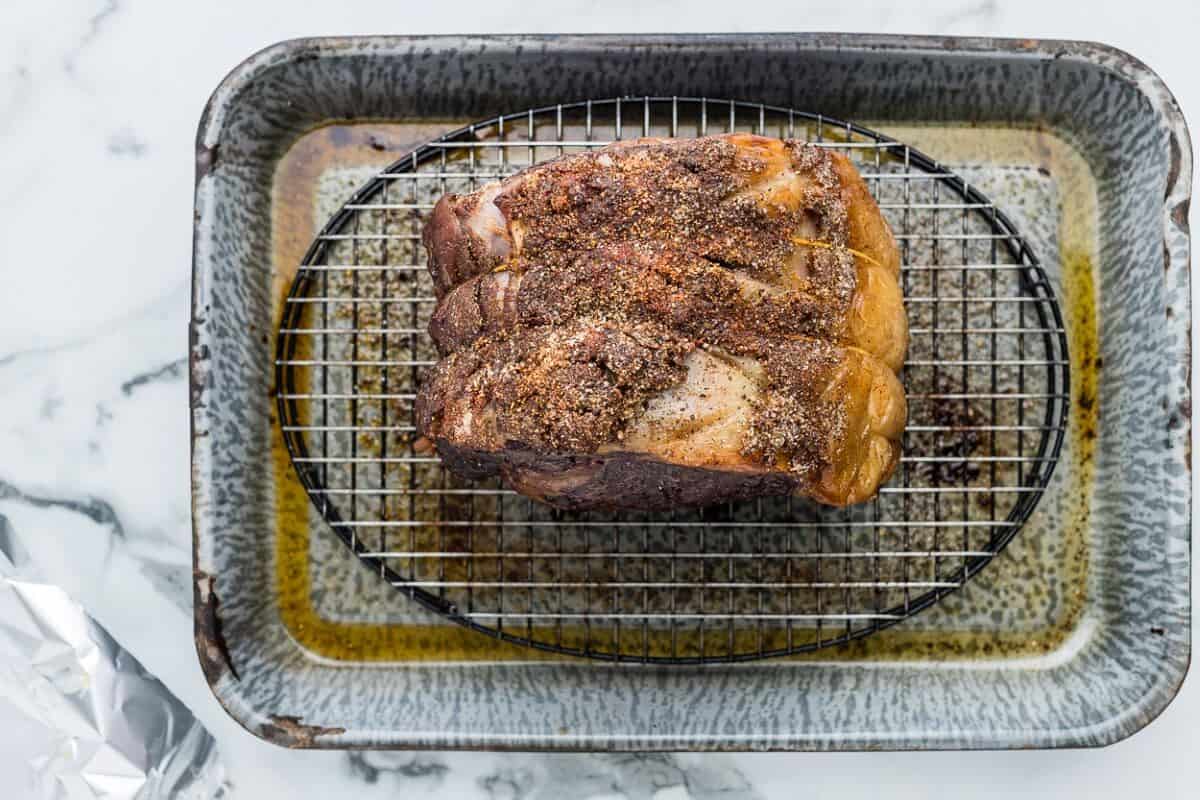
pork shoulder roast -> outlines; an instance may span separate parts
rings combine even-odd
[[[791,492],[837,506],[869,500],[896,467],[906,415],[905,393],[897,377],[907,346],[907,324],[899,282],[899,254],[891,231],[855,168],[844,155],[804,143],[741,133],[692,139],[640,139],[548,161],[466,195],[446,195],[438,202],[423,235],[438,301],[429,329],[442,357],[424,380],[416,401],[418,431],[432,442],[447,468],[468,479],[500,474],[517,491],[563,509],[658,510]]]

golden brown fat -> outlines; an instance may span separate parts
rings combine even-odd
[[[857,286],[847,317],[848,338],[853,345],[877,357],[892,370],[898,372],[903,365],[908,346],[908,324],[902,291],[897,280],[884,267],[861,263],[856,271]]]
[[[877,204],[858,171],[845,155],[835,152],[829,152],[831,159],[840,181],[843,201],[848,211],[848,241],[849,247],[864,254],[887,270],[895,279],[900,276],[900,256],[894,236],[880,212]]]
[[[844,359],[825,391],[845,398],[847,429],[828,465],[807,494],[827,504],[848,505],[861,502],[873,496],[880,485],[889,479],[899,460],[901,435],[907,416],[907,404],[902,384],[894,373],[870,355],[855,348],[846,348]]]
[[[868,253],[851,248],[846,248],[856,259],[856,287],[847,322],[850,343],[877,357],[896,372],[902,367],[907,350],[908,338],[908,327],[902,292],[898,280],[898,266],[895,272]],[[799,245],[824,249],[835,249],[830,243],[794,236],[791,241]]]

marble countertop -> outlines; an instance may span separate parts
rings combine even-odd
[[[201,108],[225,73],[247,55],[281,38],[332,34],[596,31],[859,31],[1093,39],[1124,48],[1151,65],[1174,91],[1185,113],[1200,108],[1200,82],[1192,52],[1200,7],[1182,0],[1096,1],[1084,12],[1046,1],[944,0],[923,4],[862,1],[852,4],[756,3],[752,14],[730,3],[695,2],[681,15],[679,4],[654,0],[463,2],[449,15],[444,5],[356,0],[322,4],[109,0],[6,3],[0,17],[0,271],[0,526],[21,537],[47,576],[64,586],[212,730],[227,766],[233,798],[421,795],[499,798],[866,797],[886,787],[891,798],[926,797],[931,788],[965,797],[1186,796],[1200,780],[1194,732],[1200,721],[1200,688],[1190,681],[1161,718],[1135,737],[1103,751],[968,753],[673,755],[290,752],[255,739],[224,714],[205,685],[192,647],[186,338],[189,299],[194,135]],[[24,797],[29,761],[48,745],[43,736],[0,699],[0,779],[6,797]]]

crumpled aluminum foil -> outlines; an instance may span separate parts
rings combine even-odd
[[[14,533],[0,520],[0,693],[53,734],[57,745],[31,764],[41,796],[55,800],[152,800],[163,797],[207,800],[225,795],[224,769],[211,734],[196,720],[193,714],[58,586],[39,580],[37,570]],[[6,775],[4,782],[11,788],[20,778]]]

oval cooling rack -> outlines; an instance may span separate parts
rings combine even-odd
[[[422,146],[367,182],[329,221],[310,248],[287,298],[278,341],[276,382],[283,435],[301,482],[330,526],[364,562],[407,595],[455,621],[509,641],[577,656],[640,662],[687,663],[743,660],[808,651],[862,637],[910,617],[960,587],[1001,551],[1031,514],[1049,481],[1062,445],[1068,412],[1069,369],[1062,315],[1045,272],[1008,218],[977,190],[921,153],[876,132],[818,115],[738,101],[686,98],[627,98],[548,106],[472,124]],[[665,514],[566,513],[540,505],[497,483],[461,481],[447,472],[414,432],[413,401],[423,373],[438,357],[425,329],[435,302],[419,239],[425,220],[442,193],[463,193],[544,160],[637,136],[695,136],[736,130],[803,139],[842,151],[858,165],[900,243],[912,345],[902,377],[908,393],[909,420],[899,469],[872,503],[836,510],[789,498],[770,498]]]

